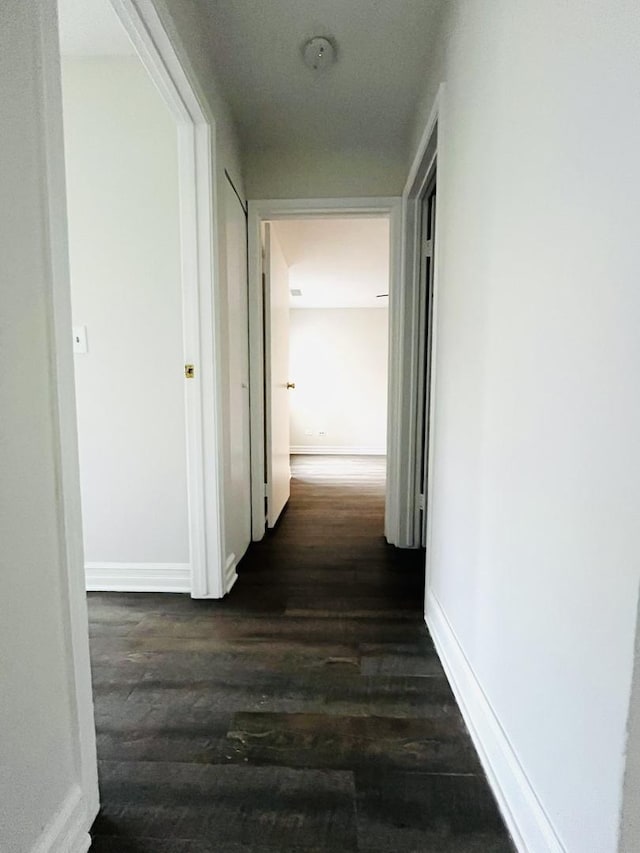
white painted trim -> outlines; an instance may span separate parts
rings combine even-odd
[[[87,591],[155,592],[180,592],[189,593],[191,589],[191,564],[172,563],[86,562],[85,567]]]
[[[88,622],[84,575],[84,564],[72,336],[70,277],[68,255],[67,215],[60,61],[56,2],[37,3],[41,59],[39,78],[42,128],[43,218],[48,231],[48,248],[51,279],[46,283],[50,297],[48,316],[49,350],[53,389],[51,414],[55,437],[53,450],[58,492],[60,586],[63,612],[67,616],[62,627],[68,662],[74,745],[74,764],[79,784],[68,795],[60,815],[69,815],[68,820],[59,816],[48,830],[50,839],[59,834],[78,816],[76,847],[80,851],[82,836],[88,832],[98,812],[99,800],[95,731],[88,636]],[[41,850],[54,849],[45,845]]]
[[[386,448],[380,447],[344,446],[329,446],[313,445],[311,446],[291,446],[290,451],[291,455],[354,455],[377,456],[386,456]]]
[[[87,819],[87,807],[81,790],[78,785],[73,785],[64,799],[58,812],[45,827],[37,841],[31,849],[31,853],[51,853],[56,850],[62,853],[87,853],[91,844],[91,838],[88,831],[90,824]]]
[[[438,371],[439,302],[442,241],[438,236],[442,230],[442,204],[438,204],[436,197],[434,272],[432,301],[431,383],[429,397],[430,405],[429,414],[429,439],[427,464],[429,473],[425,503],[427,508],[425,554],[425,596],[430,587],[432,552],[433,505],[436,440],[436,419],[435,412]],[[438,173],[437,178],[440,188],[446,178],[446,143],[447,139],[445,101],[445,84],[441,84],[438,91],[428,124],[432,133],[437,124],[436,156]],[[424,177],[426,183],[429,179],[429,170]]]
[[[401,278],[401,303],[398,308],[401,326],[397,332],[399,347],[396,353],[396,380],[397,396],[395,400],[398,433],[394,444],[401,449],[401,455],[393,467],[399,473],[393,484],[395,489],[394,497],[398,514],[395,538],[388,540],[400,547],[414,547],[419,544],[420,532],[416,521],[419,517],[418,506],[419,487],[416,480],[417,404],[418,383],[421,377],[418,361],[421,331],[418,324],[419,284],[420,279],[419,244],[420,205],[437,157],[441,169],[442,155],[442,110],[445,88],[441,83],[425,127],[403,193],[403,224]],[[437,338],[437,302],[439,271],[439,243],[438,239],[440,208],[436,205],[436,253],[434,259],[431,382],[430,393],[429,470],[433,471],[432,459],[435,436],[433,412],[435,397]],[[432,506],[430,501],[433,478],[429,478],[426,507]],[[427,514],[427,541],[428,545],[431,513]]]
[[[262,282],[263,267],[261,225],[262,220],[250,200],[248,206],[248,303],[249,325],[249,398],[250,420],[251,464],[251,530],[252,540],[258,541],[264,537],[266,522],[265,499],[266,464],[265,445],[265,411],[264,388],[265,375],[264,326]]]
[[[424,168],[425,155],[429,146],[434,129],[442,112],[442,106],[445,89],[445,84],[441,83],[435,96],[431,111],[426,123],[411,166],[403,192],[403,197],[409,197],[414,193],[419,174]]]
[[[238,561],[235,554],[231,553],[227,559],[225,566],[225,591],[227,594],[231,590],[238,578],[236,568],[237,570]]]
[[[429,590],[426,601],[426,621],[437,651],[506,824],[520,853],[567,853],[554,828],[551,820],[538,799],[532,784],[518,759],[517,755],[464,651],[436,596]]]
[[[264,379],[262,272],[261,238],[260,229],[263,222],[272,220],[323,217],[373,217],[388,216],[390,221],[389,387],[387,454],[388,460],[385,528],[395,529],[396,513],[393,495],[398,491],[389,484],[394,481],[396,461],[402,452],[397,443],[394,411],[395,387],[397,372],[394,366],[395,352],[398,348],[397,331],[399,325],[397,301],[400,288],[402,203],[400,198],[390,197],[371,198],[287,199],[263,200],[250,200],[248,204],[248,225],[250,376],[251,441],[252,451],[251,469],[252,519],[252,537],[255,542],[264,536],[264,473],[265,467],[264,422],[265,415],[263,393]]]
[[[305,218],[350,217],[377,217],[390,215],[399,205],[400,197],[365,197],[359,198],[286,199],[250,200],[249,205],[254,215],[261,221]]]
[[[402,461],[404,456],[399,419],[402,383],[401,356],[403,348],[404,282],[402,272],[402,239],[404,215],[404,202],[399,198],[394,214],[390,218],[390,263],[389,320],[388,384],[387,401],[387,459],[384,530],[385,537],[390,544],[398,545],[399,533]]]
[[[125,28],[148,74],[156,86],[178,126],[178,152],[183,309],[184,362],[196,364],[196,377],[185,384],[189,527],[192,596],[198,598],[221,598],[224,594],[224,532],[222,478],[222,361],[220,357],[220,328],[217,263],[214,251],[217,216],[215,173],[215,120],[195,82],[195,76],[174,33],[170,37],[151,0],[110,0],[112,7]]]

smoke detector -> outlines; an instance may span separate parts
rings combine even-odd
[[[336,58],[336,53],[334,45],[331,40],[325,37],[316,36],[307,41],[304,45],[302,51],[305,64],[312,70],[316,72],[323,71],[335,63]]]

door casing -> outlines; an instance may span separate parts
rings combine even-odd
[[[438,183],[442,184],[442,148],[443,122],[442,107],[445,95],[445,84],[439,87],[431,113],[427,122],[403,192],[402,286],[404,298],[402,318],[403,361],[400,366],[399,441],[405,452],[398,482],[401,487],[397,496],[399,521],[397,544],[402,547],[419,547],[422,537],[426,548],[426,574],[428,579],[430,557],[433,479],[430,475],[427,481],[427,492],[424,496],[426,510],[426,527],[423,537],[421,528],[422,522],[418,503],[420,491],[418,480],[419,432],[420,416],[418,387],[424,380],[424,361],[420,357],[424,341],[425,330],[420,325],[420,289],[422,242],[421,226],[423,201],[433,182],[438,168]],[[426,467],[432,472],[436,441],[434,411],[437,368],[439,246],[437,235],[440,230],[441,205],[436,205],[435,230],[436,238],[433,250],[433,284],[431,310],[430,370],[428,396],[428,445],[426,449]]]
[[[420,273],[418,323],[418,348],[417,393],[416,450],[414,524],[416,545],[426,546],[426,527],[429,510],[427,503],[429,471],[428,458],[429,431],[431,426],[429,415],[430,397],[430,378],[433,355],[433,272],[435,249],[435,223],[434,214],[437,210],[436,203],[436,160],[434,160],[429,171],[427,187],[421,200],[420,213]]]
[[[255,542],[261,540],[265,533],[265,461],[264,348],[264,314],[262,276],[262,247],[261,230],[264,222],[284,219],[366,217],[388,216],[390,223],[389,371],[388,389],[387,472],[387,499],[385,517],[385,534],[390,542],[394,542],[398,520],[395,501],[389,496],[396,494],[398,489],[394,482],[399,454],[396,409],[398,349],[402,344],[398,334],[400,305],[402,202],[399,197],[377,198],[249,200],[248,229],[249,273],[250,398],[252,453],[252,537]]]

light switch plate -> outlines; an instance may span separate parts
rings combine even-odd
[[[77,326],[73,328],[73,349],[74,353],[85,354],[88,352],[87,332],[86,326]]]

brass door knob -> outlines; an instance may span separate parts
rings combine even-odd
[[[291,389],[295,389],[296,385],[295,386],[295,382],[287,382],[286,386],[287,390]]]

